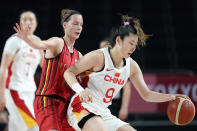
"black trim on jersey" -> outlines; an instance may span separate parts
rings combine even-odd
[[[123,66],[127,65],[126,64],[126,61],[124,57],[123,59]]]
[[[126,59],[125,58],[123,58],[123,66],[121,68],[123,68],[126,65]],[[112,63],[115,68],[114,64],[110,53],[110,48],[108,48],[109,53]],[[104,66],[102,67],[102,69],[100,69],[99,71],[95,71],[95,72],[100,72],[103,71],[105,67],[105,64],[104,64]],[[105,57],[104,57],[105,58]],[[105,62],[104,62],[105,63]]]
[[[70,52],[71,59],[74,53],[73,51],[71,54]]]
[[[79,51],[77,51],[78,53],[78,60],[80,58],[79,55]]]
[[[105,65],[102,67],[103,68],[98,71],[94,71],[96,72],[100,72],[104,70]]]
[[[61,100],[65,100],[65,99],[57,95],[35,95],[38,96],[42,96],[40,97],[44,96],[48,98],[58,99]]]
[[[56,58],[60,56],[63,50],[58,54],[59,55],[49,58],[43,57],[47,60],[51,60]]]
[[[114,63],[112,57],[110,53],[110,49],[108,47],[109,54],[113,64],[114,66]],[[126,65],[126,61],[124,57],[123,60],[123,66],[121,68],[125,66]],[[114,67],[116,68],[115,65]]]
[[[41,106],[44,111],[44,96],[41,96]]]
[[[44,56],[45,59],[48,60],[54,59],[61,55],[61,54],[63,51],[65,46],[65,42],[63,38],[62,36],[63,41],[64,41],[64,45],[61,52],[57,55],[53,57],[49,58],[47,58]]]
[[[82,129],[87,121],[91,118],[95,116],[98,116],[92,113],[91,113],[89,114],[83,118],[78,122],[78,126]]]

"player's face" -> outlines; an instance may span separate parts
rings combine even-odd
[[[135,51],[138,41],[138,36],[131,33],[130,34],[130,35],[125,37],[122,41],[121,47],[120,50],[121,48],[121,53],[124,58],[126,58],[130,57],[131,54]]]
[[[20,18],[20,23],[23,23],[24,27],[30,26],[29,27],[30,30],[29,31],[30,34],[33,34],[37,26],[37,21],[35,16],[36,15],[31,12],[26,12],[22,14]]]
[[[65,31],[67,35],[73,39],[78,39],[81,33],[83,25],[83,20],[82,15],[76,14],[74,15],[72,15],[71,18],[67,23],[65,27],[66,30]]]

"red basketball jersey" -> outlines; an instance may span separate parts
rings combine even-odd
[[[56,57],[47,59],[45,58],[42,69],[41,79],[40,80],[40,84],[36,92],[36,95],[57,95],[65,99],[74,94],[74,92],[66,83],[63,77],[65,70],[75,63],[79,58],[79,54],[77,50],[75,48],[73,54],[70,54],[65,42],[64,40],[64,46],[62,52],[58,55]]]

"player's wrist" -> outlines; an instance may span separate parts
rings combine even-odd
[[[72,90],[76,92],[78,94],[82,92],[83,90],[84,92],[84,90],[80,84],[78,83],[74,83],[76,84],[73,84],[71,88],[72,88]]]
[[[175,95],[171,95],[170,100],[171,101],[176,99],[176,96]]]

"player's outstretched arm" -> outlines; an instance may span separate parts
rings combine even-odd
[[[31,46],[36,49],[45,50],[49,50],[57,47],[57,45],[59,42],[60,40],[61,42],[60,38],[54,37],[49,39],[45,41],[39,39],[39,38],[32,35],[29,35],[28,33],[30,29],[30,27],[29,26],[25,27],[24,26],[21,22],[20,24],[20,26],[17,22],[16,25],[13,27],[16,32],[17,32],[17,36],[25,41]]]
[[[131,71],[130,80],[131,80],[134,86],[140,95],[145,101],[154,102],[165,102],[173,100],[177,97],[183,97],[187,99],[189,99],[189,97],[185,95],[179,94],[168,94],[160,93],[153,91],[152,91],[149,89],[144,81],[143,76],[141,70],[138,65],[135,61],[131,59],[131,67],[130,65]]]
[[[152,102],[164,102],[168,101],[173,100],[175,99],[175,95],[167,94],[160,93],[152,91],[148,88],[144,80],[141,70],[138,65],[135,61],[131,59],[131,72],[130,79],[132,82],[134,86],[140,95],[145,101]]]

